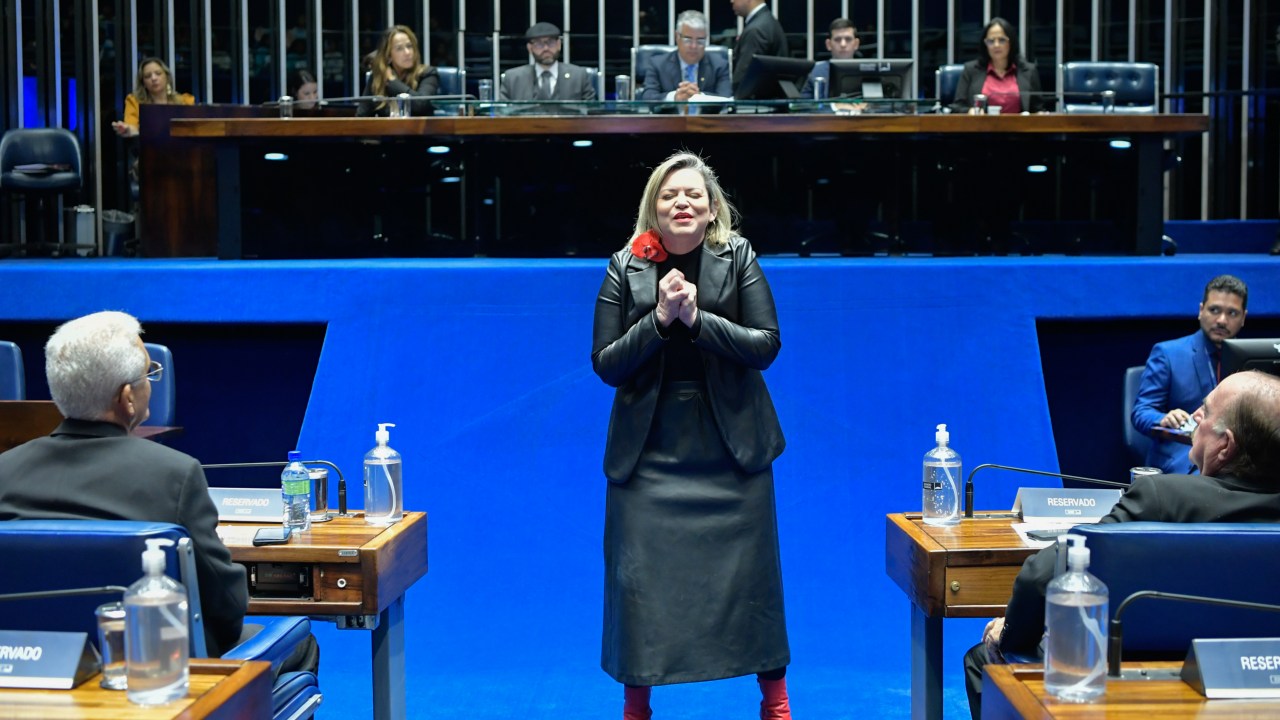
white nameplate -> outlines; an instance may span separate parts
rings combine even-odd
[[[72,689],[99,671],[100,662],[96,649],[89,643],[87,634],[81,632],[19,631],[0,631],[0,687],[43,689]]]
[[[1280,638],[1257,638],[1253,639],[1197,639],[1193,641],[1181,674],[1182,680],[1209,699],[1228,698],[1280,698]]]
[[[1121,489],[1025,488],[1019,489],[1013,510],[1020,513],[1023,522],[1066,521],[1085,523],[1096,522],[1109,513],[1122,495]]]
[[[219,521],[226,522],[258,522],[279,523],[283,516],[283,503],[280,488],[219,488],[209,487],[209,494],[217,508]]]

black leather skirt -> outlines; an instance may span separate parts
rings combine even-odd
[[[675,382],[663,388],[644,451],[631,478],[624,484],[609,483],[606,497],[604,621],[601,667],[619,683],[644,686],[702,681],[750,674],[786,666],[790,661],[785,621],[772,469],[748,475],[740,470],[723,444],[701,382]]]

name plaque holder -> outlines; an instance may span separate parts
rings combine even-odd
[[[87,632],[23,631],[0,630],[0,687],[34,689],[73,689],[100,671],[100,657],[96,648],[89,640]]]
[[[1038,488],[1024,487],[1019,490],[1012,510],[1018,512],[1023,522],[1030,523],[1048,521],[1058,522],[1067,521],[1085,523],[1096,522],[1109,513],[1122,496],[1121,489]]]
[[[1181,673],[1182,680],[1208,699],[1280,698],[1280,638],[1255,638],[1251,639],[1199,639],[1193,640]]]
[[[209,494],[217,508],[219,521],[226,522],[256,522],[279,523],[283,515],[283,504],[280,488],[237,488],[209,487]]]

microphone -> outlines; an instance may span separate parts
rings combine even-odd
[[[301,462],[305,465],[319,464],[332,468],[338,474],[338,516],[343,517],[348,517],[347,506],[347,493],[346,482],[342,472],[336,464],[326,460],[305,460]],[[218,464],[201,464],[202,469],[226,469],[268,467],[286,467],[289,463],[285,461],[271,461],[265,462],[222,463]]]
[[[38,591],[4,594],[0,594],[0,601],[37,600],[58,598],[63,597],[118,593],[122,594],[127,592],[127,587],[109,585],[103,586],[47,591]]]
[[[1070,475],[995,464],[983,464],[974,468],[967,477],[964,490],[964,517],[973,518],[973,476],[980,470],[987,468],[993,468],[1035,475],[1067,479],[1122,489],[1127,489],[1131,486],[1126,483]]]
[[[1121,676],[1122,626],[1120,617],[1125,608],[1133,601],[1146,597],[1256,610],[1280,612],[1280,605],[1276,605],[1201,596],[1145,590],[1136,592],[1125,598],[1117,608],[1109,624],[1107,656],[1109,678],[1118,680]]]

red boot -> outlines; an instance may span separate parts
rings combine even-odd
[[[790,710],[785,677],[777,680],[768,680],[758,679],[763,698],[761,703],[760,720],[791,720],[792,716]]]
[[[649,720],[652,716],[650,705],[651,687],[640,687],[624,686],[624,699],[623,720]]]

